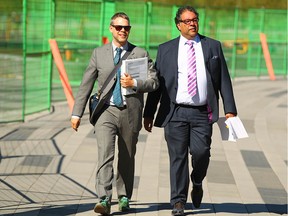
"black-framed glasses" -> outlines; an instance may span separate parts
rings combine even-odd
[[[199,21],[199,19],[197,18],[195,18],[193,19],[179,20],[179,22],[183,22],[184,24],[189,25],[193,23],[198,23]]]
[[[132,26],[128,26],[116,25],[110,25],[112,26],[117,30],[115,31],[120,31],[124,28],[125,31],[130,31],[131,27]]]

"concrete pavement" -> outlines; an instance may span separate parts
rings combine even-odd
[[[54,104],[53,110],[32,115],[23,123],[0,124],[0,215],[55,216],[65,216],[70,215],[81,216],[98,215],[93,212],[95,201],[94,181],[97,158],[96,141],[93,132],[93,128],[88,121],[88,113],[86,112],[78,132],[73,131],[70,127],[68,105],[64,102]],[[214,127],[211,161],[207,176],[204,182],[204,193],[203,202],[200,209],[193,209],[190,196],[186,208],[186,215],[201,215],[205,216],[220,215],[266,215],[287,215],[287,80],[282,77],[273,82],[267,79],[244,78],[234,79],[233,84],[239,115],[245,126],[250,138],[241,139],[236,142],[222,141],[217,123]],[[131,211],[127,213],[119,213],[115,193],[113,198],[112,215],[125,215],[162,216],[171,215],[171,207],[169,203],[169,165],[167,148],[163,135],[163,129],[154,127],[152,133],[141,130],[137,147],[134,193],[131,202]]]

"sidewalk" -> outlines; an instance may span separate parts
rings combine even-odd
[[[93,129],[88,120],[87,112],[77,133],[70,128],[68,104],[64,103],[54,103],[54,111],[50,113],[46,112],[32,115],[25,123],[18,123],[0,124],[0,215],[43,216],[65,216],[69,215],[82,216],[98,215],[92,211],[95,204],[95,192],[94,187],[97,158],[97,151]],[[220,215],[264,215],[287,215],[287,80],[280,80],[273,81],[267,80],[245,79],[234,80],[233,86],[239,115],[245,126],[250,138],[241,139],[236,142],[222,141],[217,123],[214,127],[210,166],[204,182],[204,193],[203,202],[200,209],[193,209],[190,196],[186,208],[186,215],[201,215],[205,216]],[[114,195],[112,210],[113,215],[171,216],[171,207],[169,203],[169,165],[167,148],[163,135],[163,129],[154,127],[152,133],[141,130],[137,148],[134,192],[131,203],[132,210],[128,213],[118,212],[118,206]],[[221,116],[223,112],[221,107]]]

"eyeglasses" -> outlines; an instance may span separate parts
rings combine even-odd
[[[179,21],[179,22],[183,22],[184,24],[189,25],[193,23],[198,23],[199,21],[199,19],[197,18],[193,18],[195,19],[180,20]]]
[[[110,25],[113,26],[116,30],[117,31],[121,31],[122,29],[123,27],[125,31],[130,31],[131,27],[132,26],[128,26],[114,25]]]

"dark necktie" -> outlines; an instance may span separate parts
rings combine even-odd
[[[195,51],[193,46],[193,42],[192,41],[188,41],[185,43],[189,45],[189,46],[187,54],[187,59],[188,83],[188,93],[192,98],[197,92],[197,77],[196,62],[196,58]]]
[[[117,69],[116,80],[117,78],[116,82],[115,87],[113,91],[113,103],[118,107],[123,107],[123,101],[121,91],[120,79],[121,77],[121,71],[120,66],[118,70]],[[117,65],[120,59],[121,55],[122,49],[117,47],[116,50],[116,54],[114,58],[114,65]]]

